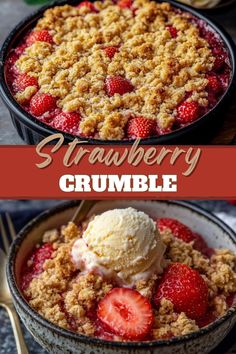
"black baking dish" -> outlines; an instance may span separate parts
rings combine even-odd
[[[146,139],[142,139],[142,144],[149,144],[153,145],[164,144],[193,144],[206,143],[212,136],[223,120],[224,108],[226,111],[230,99],[236,87],[236,72],[235,68],[236,48],[234,42],[224,29],[219,26],[196,10],[186,5],[181,4],[171,0],[170,3],[175,7],[188,12],[205,21],[222,38],[229,53],[231,63],[232,73],[231,80],[228,88],[215,107],[209,111],[199,119],[185,127],[174,131],[166,135],[150,137]],[[67,0],[63,1],[56,1],[48,5],[41,8],[20,22],[11,32],[3,44],[0,55],[0,94],[10,113],[12,121],[20,137],[28,144],[36,144],[44,138],[52,134],[58,133],[59,131],[41,122],[22,109],[13,97],[6,83],[4,66],[7,55],[11,49],[15,47],[22,37],[32,28],[43,14],[45,10],[56,5],[63,5],[67,3],[72,4],[79,4],[78,0]],[[132,140],[113,141],[109,140],[100,140],[89,138],[84,138],[77,137],[80,140],[86,141],[91,144],[106,144],[121,145],[134,143]],[[64,132],[65,144],[71,141],[76,137]]]

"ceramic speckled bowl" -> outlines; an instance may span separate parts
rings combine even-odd
[[[207,353],[219,344],[232,328],[236,321],[236,304],[223,316],[210,325],[194,333],[166,340],[147,342],[112,342],[77,334],[61,328],[49,322],[42,317],[30,307],[23,297],[19,289],[19,282],[22,265],[25,259],[29,254],[36,243],[40,241],[41,235],[47,230],[67,223],[71,218],[79,202],[70,202],[45,212],[30,222],[19,234],[11,248],[7,269],[7,274],[9,286],[13,297],[16,308],[24,324],[33,335],[36,340],[50,353],[61,354],[116,354],[137,354],[158,354],[156,353],[169,354],[177,353],[186,354],[202,354]],[[97,214],[109,209],[120,208],[131,206],[143,211],[147,213],[154,218],[167,216],[179,219],[194,230],[202,234],[210,247],[224,248],[228,248],[236,253],[236,235],[229,227],[217,218],[209,213],[198,207],[186,202],[166,201],[101,201],[95,203],[89,214]]]

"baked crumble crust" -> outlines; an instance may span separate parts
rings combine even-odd
[[[102,139],[120,140],[124,138],[126,123],[131,116],[142,116],[158,121],[158,127],[163,130],[171,128],[175,120],[176,108],[184,99],[197,102],[200,107],[206,107],[208,103],[208,98],[206,73],[211,72],[215,59],[207,41],[201,37],[196,24],[190,20],[190,14],[177,11],[168,3],[158,3],[147,0],[135,0],[133,4],[135,15],[128,9],[122,9],[109,0],[103,2],[98,1],[93,4],[100,11],[96,13],[90,11],[86,6],[78,7],[67,5],[55,7],[47,10],[42,18],[37,23],[35,30],[48,30],[53,37],[54,44],[39,41],[26,48],[24,54],[17,60],[16,65],[20,72],[37,78],[41,93],[49,93],[57,98],[57,104],[63,111],[70,112],[79,111],[82,118],[80,126],[80,133],[87,136],[94,135]],[[124,77],[130,81],[134,87],[135,91],[122,95],[116,94],[110,98],[107,94],[105,88],[105,81],[107,77],[118,75]],[[28,88],[14,96],[21,105],[33,95],[33,90]],[[112,60],[106,56],[103,49],[107,45],[119,47]],[[168,29],[169,24],[178,30],[178,36],[173,39]],[[189,92],[191,97],[185,98]]]

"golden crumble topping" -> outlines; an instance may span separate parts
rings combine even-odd
[[[207,41],[201,37],[197,26],[190,18],[190,14],[176,11],[169,3],[158,3],[147,0],[135,0],[133,6],[135,13],[126,8],[121,8],[109,0],[103,2],[97,1],[93,5],[100,11],[92,13],[86,6],[78,7],[67,5],[55,7],[47,10],[37,24],[35,30],[47,30],[53,37],[53,44],[41,41],[36,42],[29,46],[17,61],[16,65],[19,71],[37,78],[39,85],[39,92],[48,93],[56,97],[58,107],[66,112],[79,112],[81,117],[80,134],[97,137],[101,139],[119,140],[124,138],[126,123],[130,117],[143,116],[150,119],[157,120],[158,127],[163,130],[171,128],[175,120],[177,106],[184,100],[197,102],[200,107],[206,107],[208,103],[208,98],[206,73],[211,72],[215,59]],[[107,94],[105,84],[107,77],[120,76],[126,78],[133,85],[134,90],[123,95],[115,94],[111,97]],[[33,95],[33,90],[28,88],[14,96],[21,105]],[[111,61],[104,51],[105,46],[116,46],[118,49]],[[172,25],[178,32],[177,37],[173,37],[167,27]]]

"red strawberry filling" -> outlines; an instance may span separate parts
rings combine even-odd
[[[33,278],[37,277],[39,274],[43,272],[43,268],[45,261],[51,258],[54,251],[51,243],[46,243],[35,249],[29,258],[24,266],[22,271],[21,286],[22,290],[26,290],[28,287]]]

